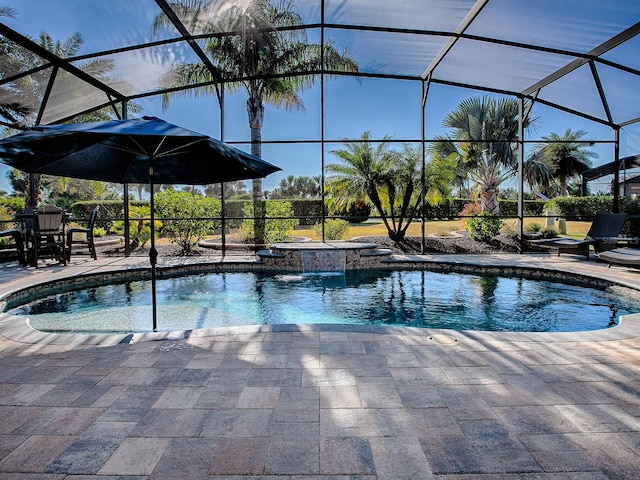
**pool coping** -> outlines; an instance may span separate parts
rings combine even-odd
[[[84,345],[111,345],[166,340],[182,340],[194,337],[210,337],[234,335],[256,335],[274,332],[347,332],[401,335],[434,342],[444,338],[454,341],[479,340],[533,342],[602,341],[627,339],[640,336],[640,313],[622,316],[618,325],[611,328],[576,332],[502,332],[337,324],[297,324],[253,325],[179,331],[115,334],[65,334],[47,333],[33,329],[26,318],[0,312],[0,336],[20,343],[75,346]],[[559,280],[568,279],[584,284],[594,282],[600,285],[611,284],[631,289],[640,293],[640,274],[628,269],[609,269],[605,264],[569,258],[561,259],[545,254],[439,255],[394,255],[383,264],[383,269],[409,269],[469,273],[487,273]],[[28,275],[29,268],[15,268],[16,280],[0,288],[0,305],[3,309],[8,299],[30,289],[38,289],[45,285],[75,282],[80,284],[93,277],[144,278],[149,275],[148,266],[139,258],[130,260],[120,258],[96,263],[83,262],[79,268],[56,268],[37,278]],[[247,271],[264,271],[264,265],[254,259],[241,257],[227,258],[214,257],[205,261],[195,261],[184,258],[165,261],[158,267],[159,277],[203,273]]]

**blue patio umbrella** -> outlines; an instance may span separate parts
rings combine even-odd
[[[119,183],[149,183],[150,193],[151,226],[154,226],[154,184],[171,184],[202,185],[257,178],[262,178],[281,169],[265,161],[205,135],[169,123],[153,116],[136,119],[40,126],[34,127],[19,134],[0,140],[0,161],[10,166],[26,172]],[[155,245],[155,235],[152,227],[150,255],[152,289],[153,330],[157,331],[155,285],[157,252]]]

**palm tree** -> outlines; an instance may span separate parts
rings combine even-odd
[[[583,130],[574,131],[567,129],[564,134],[560,135],[553,132],[547,136],[541,137],[545,142],[533,151],[529,158],[535,158],[543,162],[558,185],[560,196],[567,196],[567,187],[568,181],[574,179],[586,170],[591,167],[591,159],[598,157],[597,153],[589,149],[585,143],[581,143],[580,139],[588,133]]]
[[[396,242],[402,241],[411,222],[416,216],[421,206],[423,195],[421,185],[422,180],[421,167],[422,154],[420,148],[406,143],[401,152],[391,150],[388,135],[375,147],[370,140],[370,131],[361,134],[360,141],[355,142],[345,141],[343,149],[331,151],[340,161],[326,166],[326,170],[332,174],[327,177],[326,188],[330,204],[338,210],[345,210],[365,199],[373,205],[382,219],[390,239]],[[454,174],[455,163],[444,159],[431,161],[425,169],[426,189],[423,197],[432,204],[437,204],[447,196]]]
[[[326,165],[325,170],[330,174],[326,180],[325,187],[328,194],[328,203],[337,210],[347,210],[352,204],[365,198],[370,201],[382,217],[388,231],[392,230],[387,221],[378,187],[382,185],[389,176],[389,172],[397,157],[396,152],[390,151],[389,137],[385,136],[375,148],[370,141],[370,131],[362,132],[359,142],[344,141],[342,149],[330,151],[338,158],[339,162]]]
[[[517,152],[519,106],[517,99],[506,98],[497,99],[486,97],[472,97],[462,101],[453,112],[449,113],[443,121],[443,125],[452,129],[448,137],[460,161],[465,167],[462,171],[467,170],[470,178],[478,188],[482,210],[492,215],[499,215],[498,193],[500,185],[506,180],[516,174],[518,161]],[[525,175],[529,181],[546,176],[543,163],[531,158],[525,165]],[[537,119],[528,117],[524,121],[524,129],[530,128]],[[525,101],[525,111],[528,106]]]
[[[299,27],[304,23],[289,1],[257,0],[219,4],[209,0],[184,0],[169,4],[188,29],[212,35],[204,41],[204,49],[222,78],[231,92],[245,88],[247,95],[247,109],[251,138],[251,153],[261,158],[261,130],[263,125],[265,104],[289,110],[304,110],[299,93],[313,86],[318,80],[316,73],[324,71],[358,72],[357,64],[344,52],[337,51],[330,40],[321,45],[308,43],[305,30]],[[199,88],[183,90],[167,94],[164,98],[165,107],[171,95],[186,95],[201,96],[213,94],[217,87],[215,73],[200,63],[184,63],[174,66],[163,79],[164,84],[170,86],[207,84]],[[171,25],[166,15],[157,15],[153,26],[154,32]],[[262,199],[262,179],[255,179],[252,185],[252,193],[254,201]]]

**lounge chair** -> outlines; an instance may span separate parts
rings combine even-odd
[[[593,247],[596,255],[606,249],[605,244],[612,243],[615,245],[626,219],[626,214],[598,213],[595,216],[589,230],[583,240],[579,240],[562,237],[548,239],[532,240],[528,242],[532,244],[548,246],[557,248],[558,257],[562,253],[585,255],[588,261],[589,257],[590,248]]]
[[[601,252],[598,255],[598,259],[609,263],[609,267],[613,264],[617,264],[632,267],[640,267],[640,248],[623,247]]]

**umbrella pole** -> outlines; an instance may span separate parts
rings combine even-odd
[[[157,310],[156,287],[156,266],[158,254],[155,245],[155,235],[154,196],[153,165],[153,157],[149,169],[150,202],[151,240],[151,245],[149,253],[151,268],[152,296],[152,313],[153,331],[157,333]]]
[[[29,177],[29,193],[31,205],[29,206],[33,209],[34,209],[38,206],[37,203],[37,199],[35,189],[35,174],[30,172]]]

